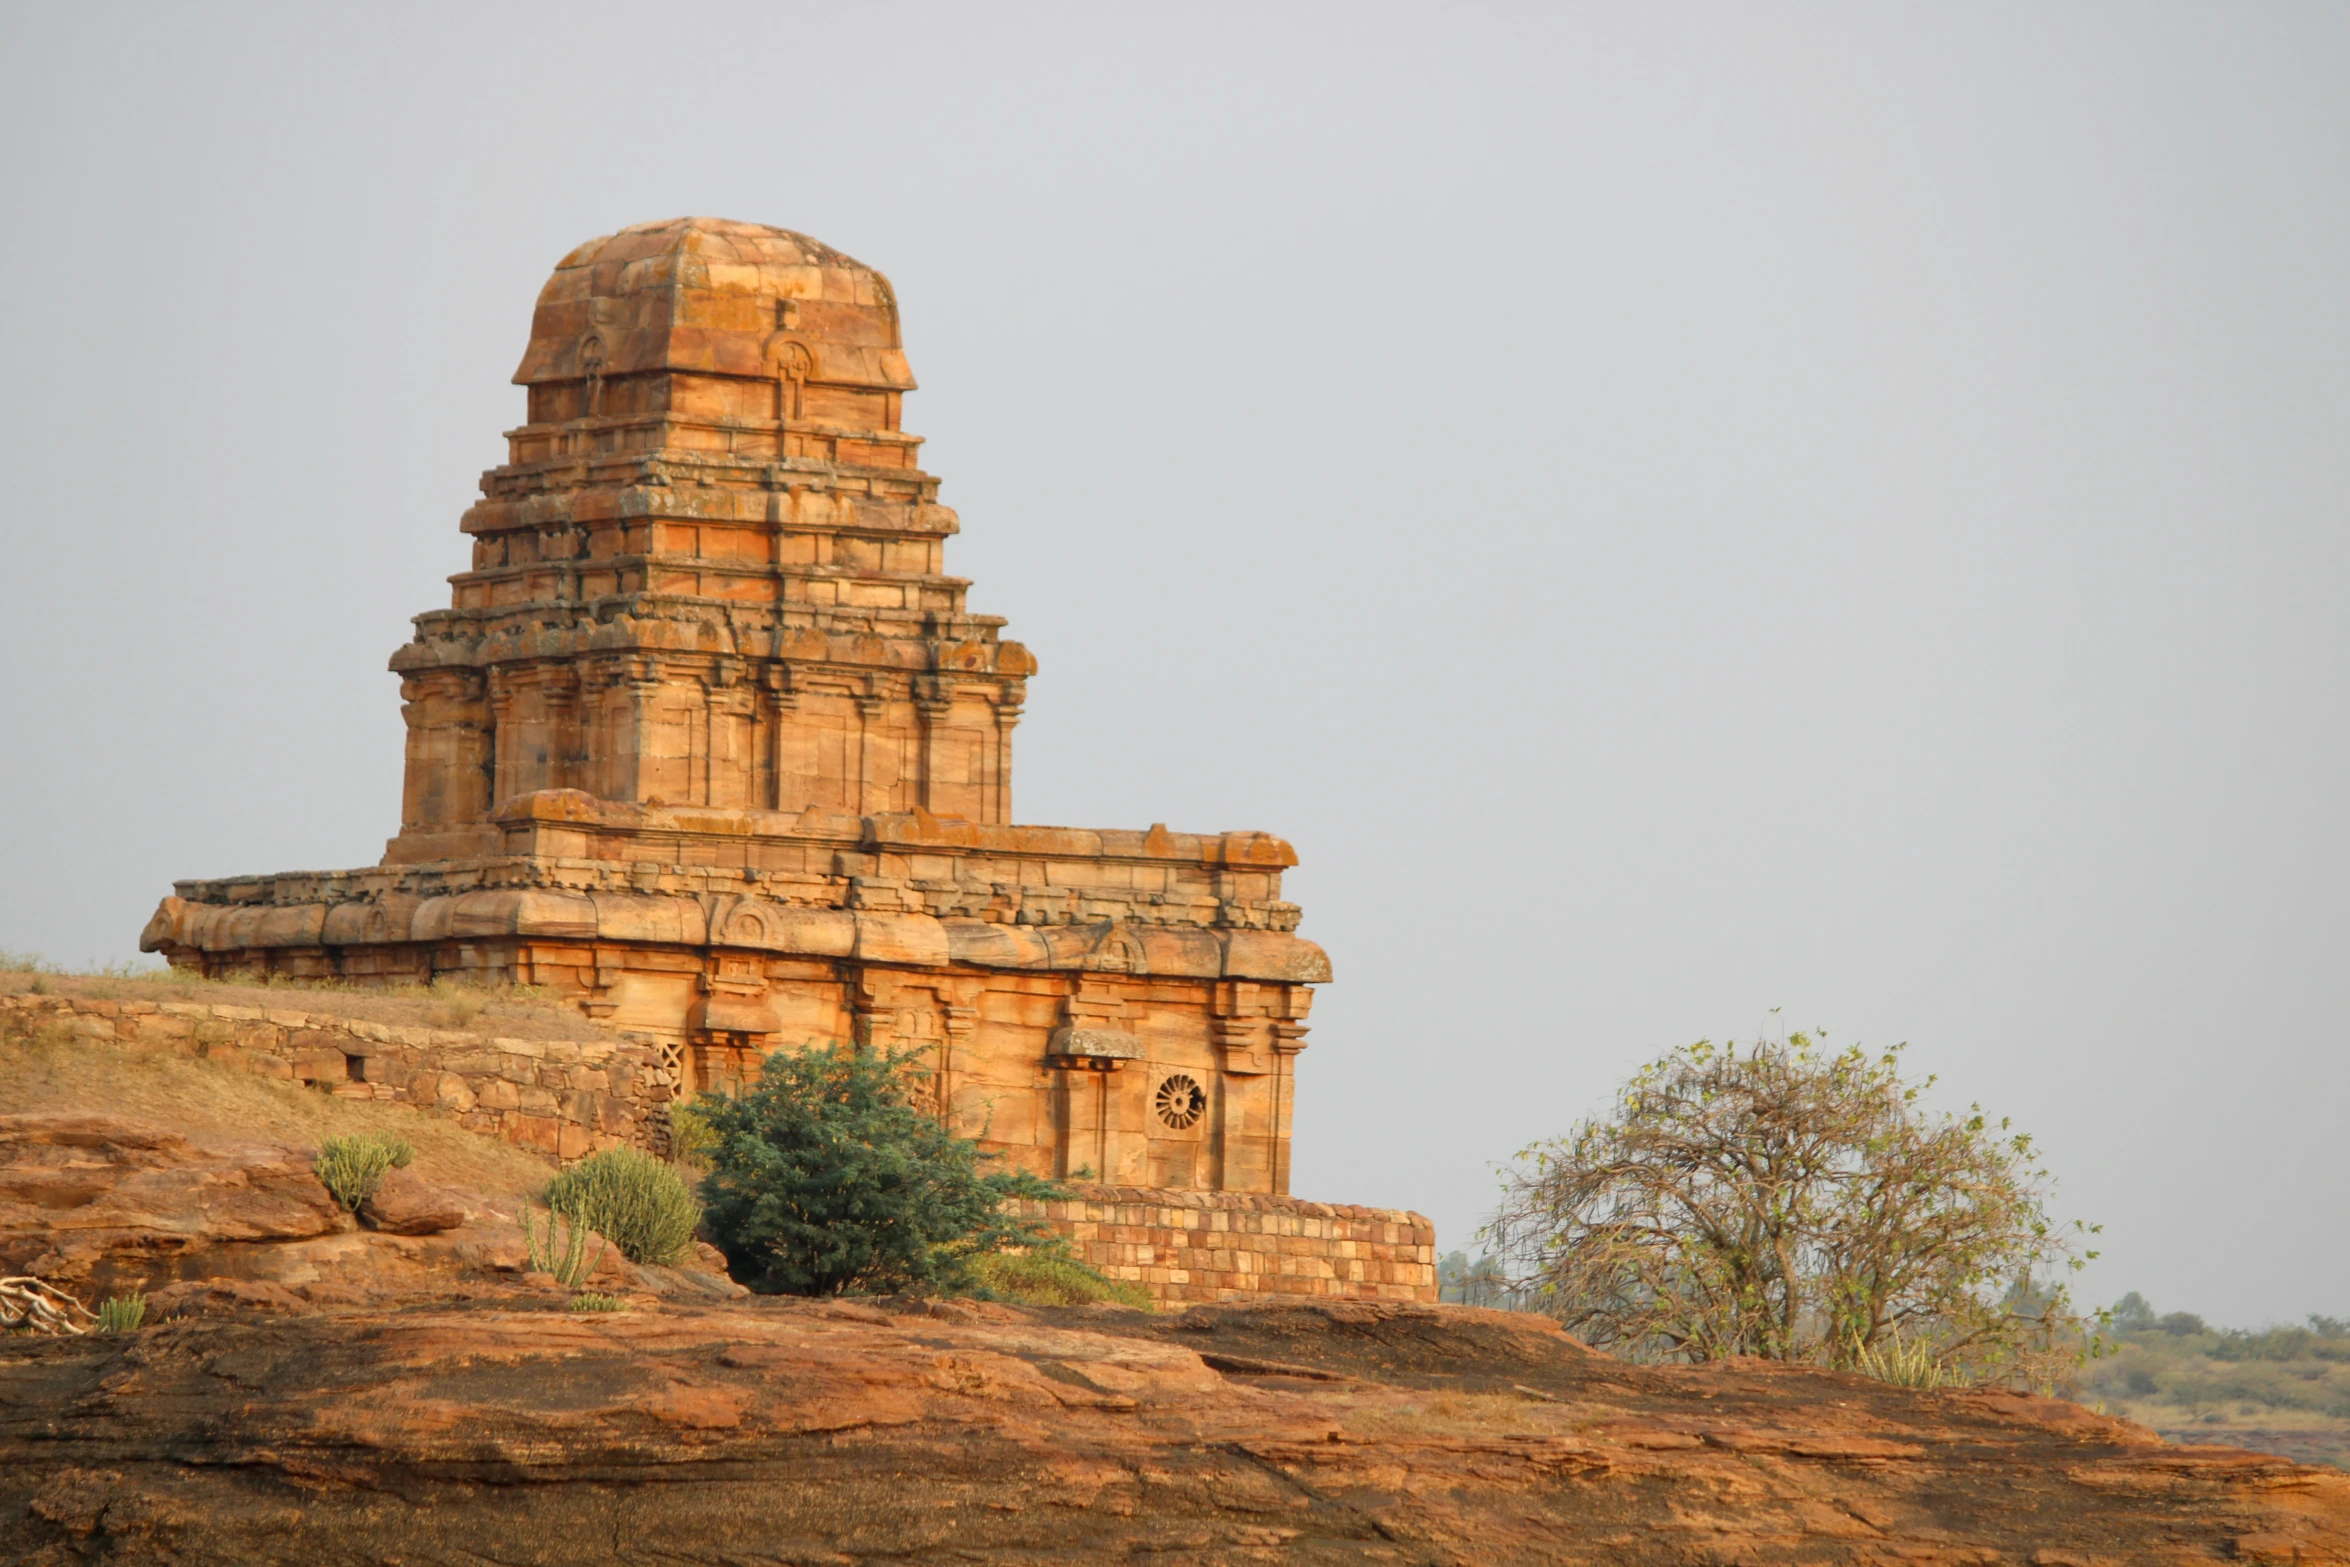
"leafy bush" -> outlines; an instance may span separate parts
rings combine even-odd
[[[674,1169],[658,1158],[624,1146],[594,1154],[565,1170],[547,1186],[545,1201],[607,1239],[631,1262],[666,1266],[690,1251],[702,1210]]]
[[[695,1108],[716,1136],[704,1189],[709,1229],[736,1278],[764,1292],[817,1295],[898,1290],[955,1293],[974,1288],[974,1259],[1007,1248],[1051,1244],[1043,1227],[1005,1214],[1008,1199],[1058,1196],[1058,1189],[1030,1174],[982,1170],[990,1156],[909,1102],[904,1085],[910,1058],[831,1045],[769,1056],[758,1085],[738,1098],[704,1102]]]
[[[143,1323],[147,1303],[143,1294],[135,1293],[128,1296],[113,1296],[102,1302],[96,1316],[96,1326],[99,1333],[122,1334],[136,1331]]]
[[[531,1206],[526,1201],[521,1207],[519,1219],[531,1271],[550,1275],[563,1287],[575,1290],[601,1260],[603,1245],[600,1239],[592,1257],[586,1248],[591,1229],[582,1222],[558,1210],[550,1209],[544,1234],[534,1232]]]
[[[383,1133],[365,1133],[329,1139],[322,1145],[313,1167],[320,1179],[345,1209],[355,1212],[373,1192],[390,1169],[407,1167],[415,1157],[413,1147],[403,1139]]]
[[[1027,1305],[1050,1306],[1106,1303],[1148,1310],[1156,1308],[1151,1295],[1139,1285],[1109,1278],[1064,1251],[1041,1247],[1024,1251],[989,1253],[973,1258],[968,1266],[977,1288],[996,1298]]]
[[[670,1114],[672,1157],[675,1162],[697,1172],[706,1173],[718,1139],[707,1121],[692,1105],[672,1105]]]
[[[571,1298],[567,1309],[575,1313],[616,1313],[630,1311],[631,1307],[627,1301],[614,1295],[595,1292],[580,1292]]]

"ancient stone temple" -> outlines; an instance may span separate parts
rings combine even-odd
[[[529,411],[462,522],[472,561],[394,657],[408,733],[402,823],[375,868],[178,883],[142,942],[182,968],[389,983],[448,975],[545,987],[644,1046],[643,1093],[596,1086],[558,1140],[561,1153],[658,1134],[658,1101],[740,1084],[765,1052],[836,1039],[919,1053],[950,1124],[1039,1173],[1179,1192],[1285,1193],[1293,1079],[1314,985],[1331,973],[1280,891],[1291,848],[1267,834],[1014,826],[1011,743],[1036,661],[945,572],[944,545],[958,526],[900,421],[910,375],[895,296],[883,275],[807,237],[781,229],[697,219],[638,226],[587,244],[562,260],[540,295],[519,371]]]

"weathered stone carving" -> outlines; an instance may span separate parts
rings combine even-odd
[[[879,273],[801,234],[696,218],[626,229],[567,255],[541,294],[516,382],[528,388],[528,417],[462,522],[473,562],[395,656],[408,735],[401,825],[377,868],[178,883],[141,940],[182,968],[394,983],[446,974],[542,986],[645,1041],[692,1093],[743,1083],[765,1051],[836,1039],[921,1053],[941,1115],[1026,1168],[1145,1188],[1286,1192],[1292,1069],[1327,962],[1279,891],[1294,852],[1270,836],[1012,826],[1011,739],[1037,662],[943,570],[943,542],[958,528],[899,421],[909,372],[894,293]]]

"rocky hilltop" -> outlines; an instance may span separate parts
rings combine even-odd
[[[1750,1367],[1660,1371],[1594,1356],[1536,1318],[1386,1302],[1196,1307],[1172,1318],[1115,1310],[797,1300],[665,1308],[591,1319],[518,1304],[189,1320],[122,1338],[8,1342],[0,1351],[0,1556],[16,1562],[331,1563],[1161,1562],[1666,1563],[1894,1562],[2059,1564],[2350,1561],[2350,1478],[2254,1454],[2178,1447],[2068,1404],[2006,1394],[1916,1394],[1841,1376]]]
[[[1704,1564],[2350,1562],[2350,1476],[2253,1453],[2178,1445],[2072,1404],[2003,1393],[1921,1393],[1846,1376],[1765,1366],[1641,1368],[1591,1353],[1540,1318],[1399,1301],[1232,1302],[1169,1311],[747,1297],[703,1257],[676,1270],[607,1261],[594,1284],[634,1309],[586,1315],[529,1263],[511,1214],[552,1163],[424,1112],[276,1082],[122,1042],[1,1038],[0,1154],[0,1271],[34,1274],[87,1300],[142,1286],[149,1325],[126,1335],[0,1339],[0,1561],[12,1563],[498,1563],[1295,1562]],[[417,1163],[354,1219],[316,1182],[304,1133],[397,1125],[416,1133]]]
[[[0,1557],[13,1562],[299,1563],[1093,1561],[1142,1553],[1156,1561],[2149,1563],[2350,1561],[2350,1477],[2249,1453],[2178,1447],[2070,1404],[2001,1393],[1921,1394],[1845,1376],[1763,1367],[1645,1369],[1593,1355],[1540,1318],[1419,1304],[1326,1302],[1195,1307],[1178,1315],[943,1302],[753,1300],[705,1269],[606,1268],[598,1284],[633,1301],[630,1313],[578,1316],[477,1198],[424,1188],[360,1226],[318,1189],[299,1147],[198,1136],[85,1113],[0,1117],[0,1259],[91,1289],[142,1274],[163,1323],[126,1336],[0,1340]]]

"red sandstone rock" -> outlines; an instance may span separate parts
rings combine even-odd
[[[2164,1445],[2140,1431],[2043,1399],[1915,1393],[1844,1376],[1757,1366],[1662,1370],[1593,1356],[1538,1319],[1415,1305],[1200,1307],[1173,1319],[1115,1310],[1036,1312],[965,1303],[761,1302],[586,1317],[550,1310],[322,1314],[178,1324],[115,1340],[0,1343],[0,1560],[48,1563],[101,1559],[180,1563],[707,1562],[1056,1561],[1716,1564],[2350,1562],[2350,1477],[2256,1455]]]
[[[386,1174],[358,1210],[361,1221],[378,1232],[406,1236],[427,1235],[453,1229],[464,1223],[469,1214],[460,1194],[424,1180],[411,1169],[394,1169]]]
[[[54,1282],[175,1270],[192,1253],[228,1245],[256,1246],[333,1235],[351,1222],[312,1171],[309,1152],[276,1145],[188,1137],[140,1123],[88,1114],[0,1115],[0,1272],[36,1274]]]
[[[411,1170],[390,1171],[362,1212],[373,1227],[357,1230],[310,1170],[310,1149],[185,1137],[128,1119],[88,1115],[0,1116],[0,1272],[37,1274],[87,1297],[139,1289],[148,1293],[150,1321],[180,1314],[373,1308],[458,1300],[504,1300],[559,1291],[553,1280],[527,1274],[529,1259],[516,1217],[477,1197],[430,1184]],[[726,1301],[748,1293],[725,1276],[723,1258],[705,1246],[676,1268],[636,1267],[607,1245],[591,1286],[647,1300]]]

